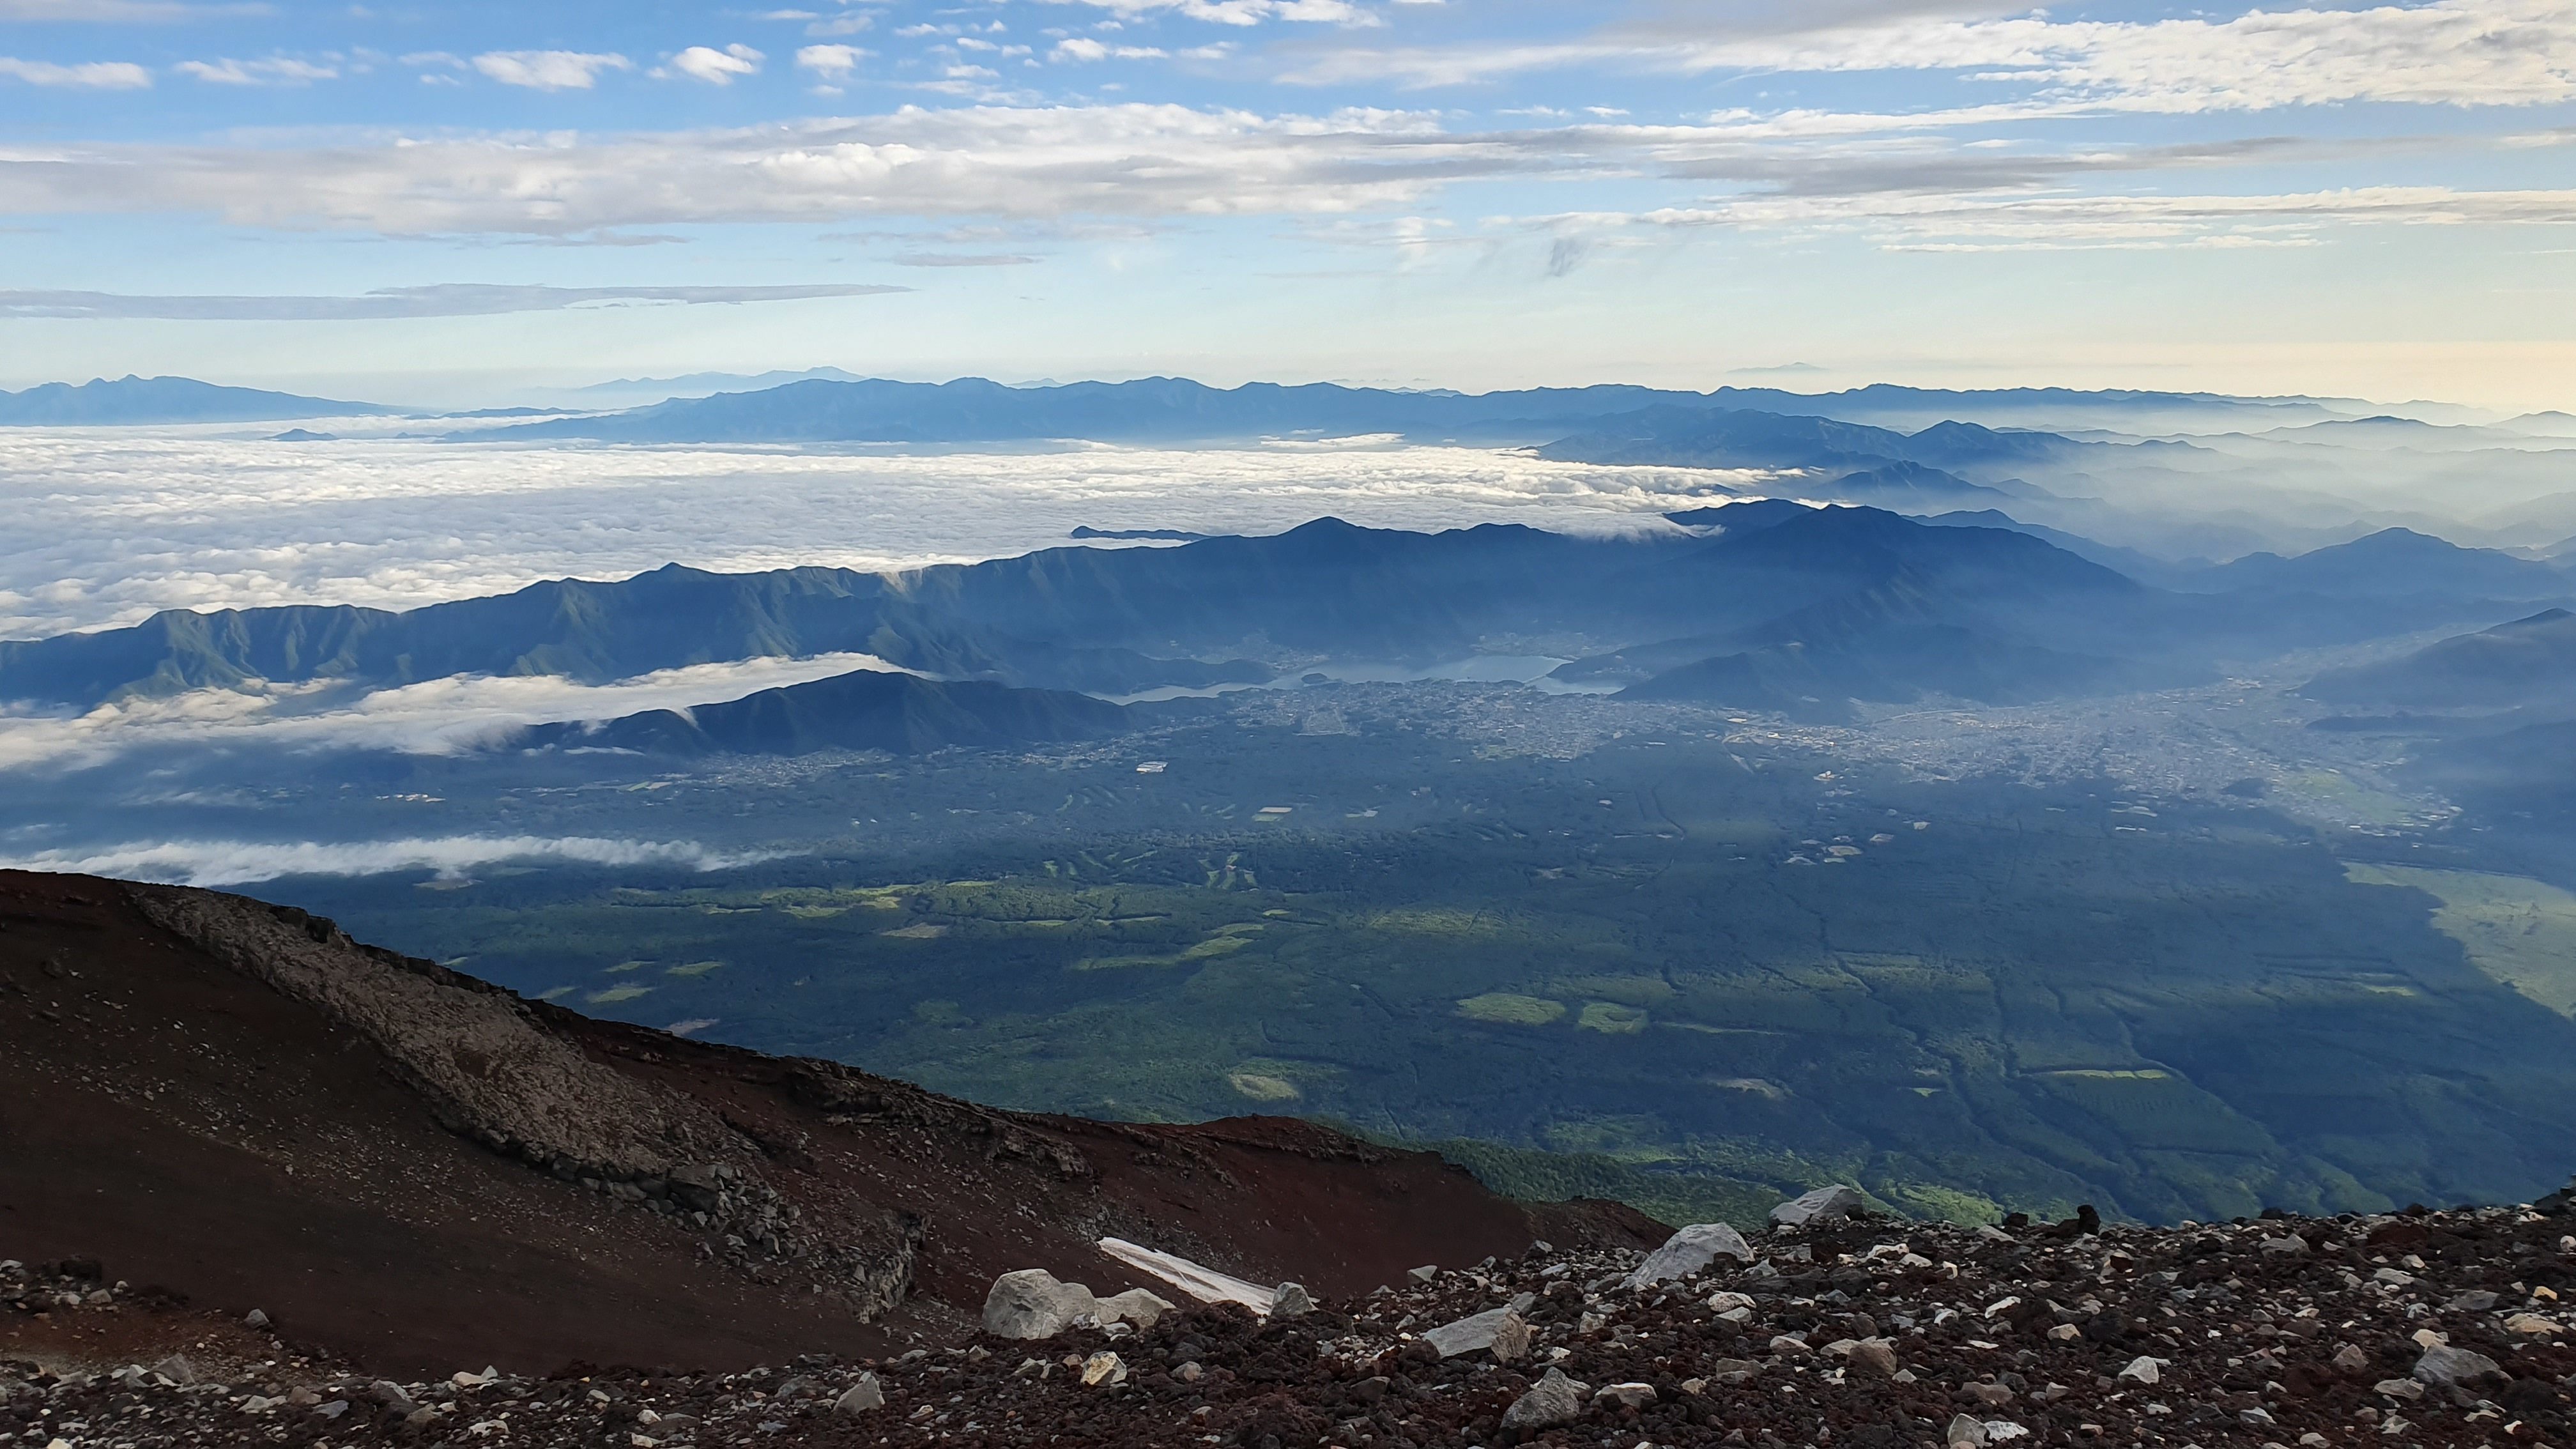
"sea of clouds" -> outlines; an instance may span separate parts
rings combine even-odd
[[[0,498],[11,524],[0,536],[0,639],[133,623],[157,610],[336,602],[395,608],[499,592],[551,577],[619,578],[673,562],[729,572],[811,564],[884,569],[1003,556],[1065,543],[1074,526],[1251,534],[1282,530],[1327,514],[1369,525],[1440,529],[1500,520],[1587,531],[1639,526],[1759,475],[1553,463],[1510,450],[1395,445],[1384,440],[1212,450],[1087,447],[1069,451],[907,454],[703,448],[603,448],[365,438],[318,442],[268,442],[258,429],[0,430]]]

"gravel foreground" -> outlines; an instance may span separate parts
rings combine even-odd
[[[1629,1289],[1641,1253],[1531,1250],[1521,1259],[1413,1275],[1366,1297],[1264,1322],[1228,1304],[1169,1311],[1149,1326],[1078,1327],[1039,1343],[980,1336],[875,1362],[816,1358],[732,1375],[693,1375],[576,1365],[543,1380],[460,1373],[425,1385],[375,1381],[293,1347],[293,1326],[208,1318],[106,1282],[96,1265],[0,1265],[0,1315],[42,1313],[59,1328],[134,1343],[133,1326],[156,1317],[198,1351],[144,1365],[0,1362],[0,1444],[31,1449],[131,1449],[183,1445],[618,1446],[1220,1445],[1280,1449],[1487,1445],[1682,1446],[2277,1446],[2574,1444],[2576,1225],[2562,1195],[2544,1205],[2151,1229],[2084,1223],[1975,1229],[1864,1218],[1754,1236],[1752,1265],[1725,1256],[1683,1280]],[[1443,1359],[1432,1329],[1514,1305],[1466,1337],[1490,1342]]]

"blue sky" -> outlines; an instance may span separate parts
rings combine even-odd
[[[389,396],[459,398],[628,375],[826,365],[897,376],[1311,378],[1474,387],[1595,381],[2116,385],[2448,398],[2503,407],[2576,406],[2576,0],[2469,0],[2257,10],[2132,4],[2040,10],[1945,0],[968,0],[964,3],[316,5],[291,0],[0,0],[0,383],[162,371]]]

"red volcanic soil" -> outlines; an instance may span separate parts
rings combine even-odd
[[[874,1355],[966,1330],[996,1274],[1036,1266],[1107,1293],[1136,1285],[1179,1296],[1101,1255],[1095,1240],[1119,1235],[1264,1284],[1296,1279],[1323,1296],[1357,1296],[1417,1265],[1518,1256],[1537,1238],[1572,1247],[1651,1247],[1665,1230],[1612,1203],[1522,1204],[1498,1197],[1435,1156],[1385,1150],[1296,1120],[1253,1118],[1186,1126],[1112,1124],[990,1110],[827,1063],[782,1059],[587,1018],[350,940],[325,921],[230,895],[0,871],[0,1260],[98,1259],[107,1276],[234,1316],[258,1307],[286,1339],[384,1373],[445,1373],[463,1364],[542,1373],[570,1361],[723,1370],[814,1353]],[[33,1344],[48,1328],[0,1321],[0,1358]]]

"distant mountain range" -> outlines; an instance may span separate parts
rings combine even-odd
[[[1624,687],[1631,697],[1702,700],[1811,718],[1842,718],[1857,704],[1942,696],[2001,703],[2208,678],[2215,660],[2422,629],[2425,618],[2495,617],[2500,595],[2565,595],[2568,577],[2550,566],[2394,531],[2294,559],[2262,558],[2189,576],[2185,593],[2149,586],[2024,529],[1765,499],[1673,514],[1671,532],[1584,538],[1501,524],[1433,534],[1367,529],[1328,518],[1270,537],[1219,537],[1155,548],[1073,547],[889,576],[815,567],[729,576],[672,566],[613,583],[570,580],[404,612],[317,606],[161,614],[130,628],[0,644],[0,699],[56,710],[259,681],[375,689],[458,675],[550,675],[595,684],[691,665],[840,653],[867,653],[927,679],[874,675],[795,687],[697,713],[618,721],[608,745],[663,750],[903,748],[917,719],[920,740],[1059,739],[1126,726],[1080,699],[1266,683],[1331,660],[1425,666],[1490,653],[1565,652],[1561,681]],[[964,683],[1048,693],[1048,699],[1007,699]]]
[[[0,426],[85,426],[270,421],[339,416],[399,416],[406,411],[400,408],[217,385],[179,377],[142,378],[130,375],[116,380],[97,379],[80,385],[51,383],[12,393],[0,392]]]
[[[1014,688],[987,682],[944,683],[902,673],[864,670],[683,711],[654,710],[595,724],[575,723],[541,727],[512,742],[520,746],[628,749],[649,754],[702,755],[714,753],[800,755],[829,750],[877,750],[907,755],[954,747],[997,748],[1109,737],[1138,727],[1138,711],[1078,693]]]
[[[1942,468],[2005,457],[2045,457],[2066,440],[2037,437],[2007,443],[1966,416],[2038,408],[2087,416],[2208,411],[2249,414],[2273,425],[2329,419],[2340,414],[2313,401],[2220,399],[2200,395],[2019,390],[1973,393],[1877,386],[1832,394],[1804,394],[1769,388],[1722,388],[1705,393],[1616,385],[1485,393],[1257,383],[1224,390],[1179,377],[1015,387],[973,377],[936,384],[810,376],[782,385],[671,400],[618,413],[530,424],[490,436],[594,439],[642,443],[801,442],[956,443],[1081,439],[1126,442],[1208,442],[1269,436],[1392,433],[1424,438],[1539,443],[1604,431],[1621,440],[1633,436],[1637,414],[1739,412],[1809,419],[1926,415],[1935,424],[1910,448],[1894,451],[1872,440],[1828,451],[1853,459],[1909,461]],[[1816,447],[1799,449],[1800,466]]]

